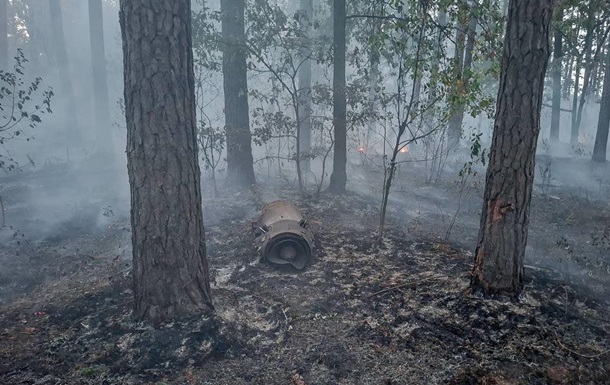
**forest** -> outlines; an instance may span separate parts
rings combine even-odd
[[[610,0],[0,0],[0,384],[299,385],[533,385],[610,384],[610,167],[607,148],[610,125]]]

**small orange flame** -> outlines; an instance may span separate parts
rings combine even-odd
[[[408,153],[409,149],[408,151],[408,147],[404,147],[400,149],[401,154],[402,153],[406,153],[404,154]]]
[[[358,152],[363,153],[364,153],[364,148],[365,147],[361,146],[359,147],[358,148]]]

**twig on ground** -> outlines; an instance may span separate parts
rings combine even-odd
[[[597,354],[590,355],[588,354],[583,354],[575,351],[571,349],[564,344],[563,344],[559,338],[559,336],[555,330],[553,330],[557,342],[560,347],[568,352],[581,357],[586,358],[597,358],[609,353],[610,353],[610,349],[608,349]]]
[[[1,218],[0,223],[0,228],[3,228],[5,225],[5,211],[4,206],[1,195],[0,198],[0,214]]]
[[[430,277],[415,281],[413,281],[406,283],[390,287],[376,292],[368,296],[368,298],[370,298],[380,294],[408,286],[424,282],[435,280],[442,278],[442,277],[437,276],[435,277]]]

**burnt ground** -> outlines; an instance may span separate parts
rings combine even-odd
[[[378,172],[364,167],[351,171],[350,189],[360,191],[342,197],[298,195],[290,184],[265,183],[244,193],[224,191],[219,198],[205,197],[205,219],[216,314],[155,328],[131,321],[130,242],[126,189],[109,187],[113,173],[77,180],[78,167],[59,167],[1,179],[0,188],[10,226],[0,231],[0,384],[419,384],[609,384],[610,374],[610,311],[608,305],[608,252],[604,253],[603,229],[610,221],[602,183],[599,190],[587,194],[561,181],[538,188],[534,196],[524,295],[517,302],[501,298],[485,299],[469,294],[467,289],[480,207],[481,181],[474,176],[463,190],[451,180],[431,187],[421,182],[422,167],[403,167],[393,195],[387,234],[382,245],[375,246],[378,211]],[[292,199],[306,216],[316,237],[316,261],[302,273],[261,264],[251,242],[250,223],[263,203],[279,198]],[[449,235],[447,230],[458,206],[460,210]],[[67,199],[78,188],[81,199]]]

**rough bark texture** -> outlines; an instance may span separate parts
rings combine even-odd
[[[221,0],[223,52],[223,77],[225,108],[226,143],[227,149],[227,184],[242,187],[249,186],[255,183],[249,118],[246,53],[245,46],[244,15],[245,0]]]
[[[97,132],[97,142],[99,147],[98,151],[103,154],[111,154],[113,149],[112,130],[109,105],[104,38],[103,29],[103,17],[102,0],[89,0],[88,4],[91,52],[93,81],[93,86],[95,102],[95,121]]]
[[[550,51],[549,36],[553,5],[553,0],[511,0],[506,31],[492,145],[490,151],[490,162],[488,167],[478,244],[476,250],[471,285],[475,291],[482,291],[487,294],[502,294],[514,296],[520,294],[523,286],[523,262],[527,238],[530,205],[535,166],[535,154],[540,125],[540,118],[544,81]]]
[[[57,64],[59,72],[61,94],[65,99],[66,132],[68,145],[78,143],[80,136],[78,129],[78,110],[73,88],[70,70],[69,67],[67,51],[63,26],[63,21],[60,0],[49,0],[51,23],[53,34]]]
[[[6,70],[8,63],[8,0],[0,0],[0,70]]]
[[[610,123],[610,43],[609,41],[606,60],[605,72],[601,103],[596,136],[592,159],[597,162],[605,162],[607,158],[607,147]]]
[[[123,41],[126,119],[128,135],[127,140],[128,169],[131,192],[131,217],[133,252],[134,292],[134,317],[139,320],[148,320],[155,324],[211,310],[211,302],[202,211],[202,201],[197,146],[193,64],[191,33],[191,9],[189,0],[121,0],[120,19]]]
[[[330,179],[329,191],[336,193],[341,193],[345,192],[347,179],[346,169],[347,159],[346,146],[347,148],[346,127],[346,77],[345,70],[346,48],[346,4],[345,0],[335,0],[333,3],[333,118],[334,134],[335,138],[334,145],[333,170]]]
[[[560,28],[558,25],[555,27],[554,38],[552,74],[552,112],[550,132],[550,139],[553,143],[559,141],[561,107],[561,76],[562,68],[563,46],[562,33]],[[556,22],[561,22],[563,17],[563,10],[558,8]]]
[[[301,169],[306,179],[310,168],[310,163],[309,158],[311,150],[311,59],[307,59],[305,55],[309,55],[309,52],[302,52],[302,60],[304,60],[299,68],[298,78],[299,90],[299,108],[300,130],[299,136],[300,144],[300,156],[307,158],[301,161]],[[300,10],[302,14],[301,25],[305,35],[310,36],[313,17],[313,0],[300,0]]]

